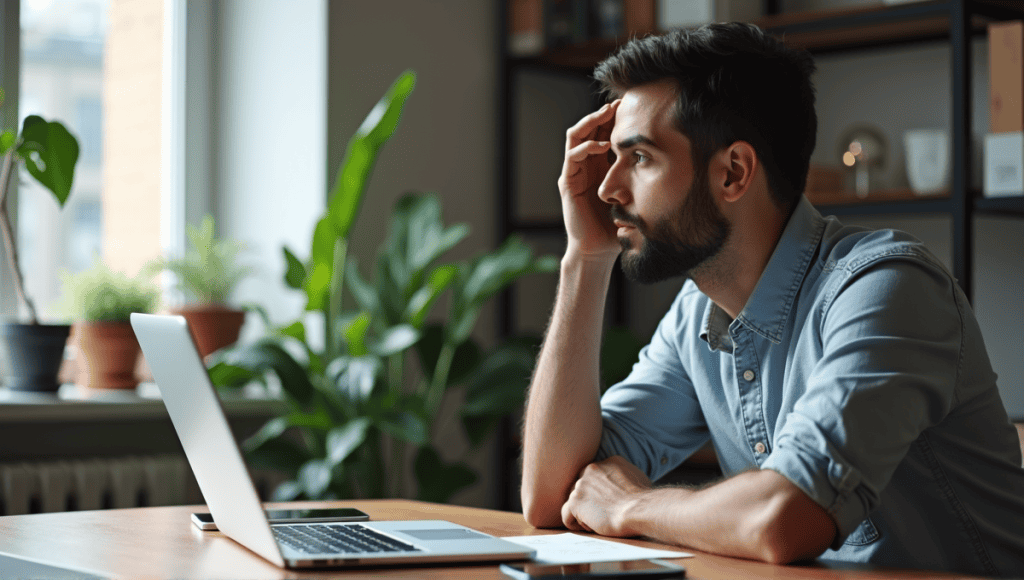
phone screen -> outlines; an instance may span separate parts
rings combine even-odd
[[[535,579],[580,578],[591,577],[597,578],[628,577],[634,575],[638,578],[663,578],[682,577],[686,568],[671,563],[648,560],[635,560],[562,565],[556,565],[532,563],[509,563],[502,565],[521,573],[519,577]]]
[[[266,510],[267,519],[272,522],[282,520],[290,520],[328,519],[334,521],[343,521],[364,520],[369,518],[366,513],[354,508],[329,508],[327,509],[297,509],[275,510]]]
[[[327,509],[302,509],[266,510],[267,518],[271,524],[284,523],[364,521],[369,520],[369,516],[360,510],[353,508],[331,508]],[[210,513],[192,513],[192,519],[194,524],[201,529],[207,531],[218,530]]]

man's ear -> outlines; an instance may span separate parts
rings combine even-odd
[[[759,160],[753,147],[745,141],[736,141],[715,155],[711,172],[711,185],[721,191],[723,201],[734,202],[743,197],[750,187],[759,168]]]

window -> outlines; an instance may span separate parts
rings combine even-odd
[[[26,0],[21,3],[21,39],[19,129],[25,116],[37,114],[49,120],[60,120],[79,139],[80,151],[72,194],[62,210],[50,194],[22,170],[18,209],[18,242],[27,292],[34,298],[43,318],[58,317],[55,306],[61,294],[59,273],[64,270],[78,271],[88,266],[94,255],[101,254],[102,114],[104,74],[103,61],[108,22],[108,0]]]

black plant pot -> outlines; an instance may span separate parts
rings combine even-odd
[[[64,350],[70,331],[70,325],[46,325],[0,324],[0,364],[4,372],[3,385],[11,389],[21,391],[54,392],[59,388],[58,374],[63,358]]]

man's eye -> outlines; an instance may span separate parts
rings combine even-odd
[[[608,163],[613,165],[615,162],[617,158],[616,154],[611,150],[609,149],[607,153],[607,159]]]
[[[643,163],[649,160],[649,157],[648,157],[642,153],[638,152],[634,152],[635,159],[637,163]]]

